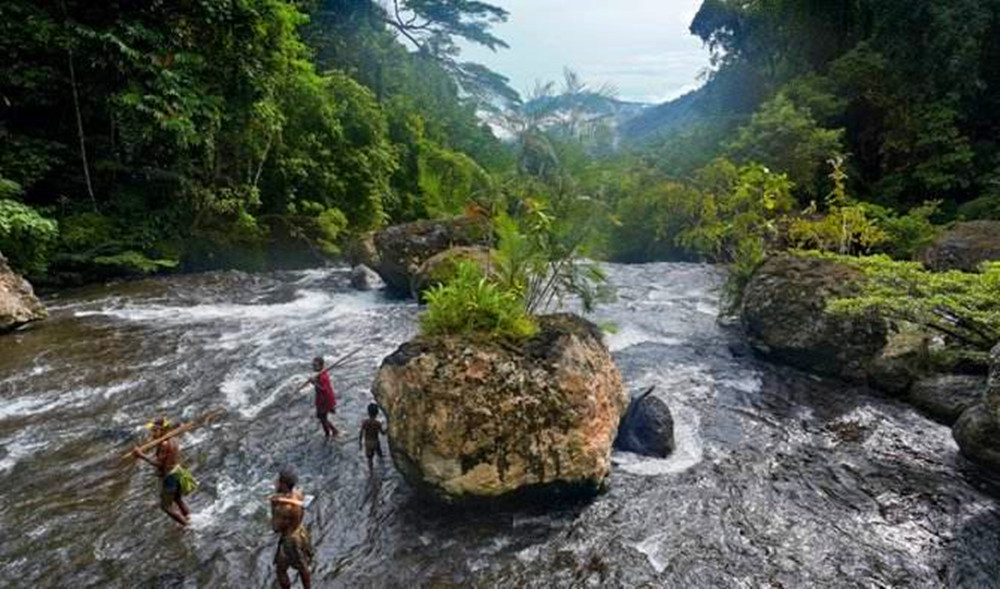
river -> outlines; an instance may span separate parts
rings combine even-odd
[[[665,461],[617,453],[609,491],[588,504],[535,510],[471,512],[425,504],[388,465],[370,479],[355,438],[379,361],[416,332],[416,305],[349,289],[346,268],[255,274],[228,272],[168,277],[64,292],[46,299],[52,318],[32,329],[0,338],[0,585],[24,587],[275,587],[266,498],[280,465],[294,465],[310,501],[307,518],[316,550],[315,587],[1000,587],[1000,491],[960,457],[949,431],[904,405],[859,388],[815,378],[753,359],[738,334],[716,322],[720,274],[709,266],[654,264],[608,267],[620,298],[597,312],[595,320],[615,325],[607,339],[631,391],[654,385],[674,411],[679,449]],[[120,458],[154,415],[189,420],[216,406],[228,412],[217,423],[182,438],[185,457],[202,486],[190,499],[193,525],[184,531],[156,509],[157,481],[149,467]],[[332,375],[340,400],[336,424],[348,434],[325,446],[309,392],[294,393],[318,352],[330,358],[361,345],[358,361]]]

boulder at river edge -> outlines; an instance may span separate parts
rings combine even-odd
[[[980,402],[965,411],[953,427],[953,435],[963,454],[971,460],[992,469],[1000,471],[1000,343],[991,352],[991,366],[986,388]]]
[[[372,390],[387,416],[389,444],[393,460],[405,479],[417,488],[446,501],[509,498],[598,492],[610,471],[612,444],[629,400],[620,376],[596,326],[581,318],[566,314],[541,317],[539,334],[516,346],[483,336],[419,337],[404,344],[383,361]]]
[[[919,379],[913,383],[907,398],[908,402],[943,424],[952,425],[968,409],[982,401],[986,383],[986,379],[982,376],[941,374]]]
[[[362,291],[367,291],[376,290],[382,288],[384,284],[379,275],[367,266],[363,265],[358,265],[351,269],[350,282],[352,288]]]
[[[485,221],[475,217],[462,216],[446,220],[427,220],[389,227],[375,234],[374,244],[378,254],[378,264],[374,267],[391,290],[400,295],[408,296],[412,294],[411,287],[414,275],[423,263],[435,255],[456,246],[484,245],[489,237],[489,229]]]
[[[920,253],[919,258],[929,269],[936,271],[961,270],[974,273],[984,261],[1000,261],[1000,221],[975,221],[957,224],[951,229],[938,236],[933,243]]]
[[[42,304],[35,295],[29,282],[16,274],[10,269],[4,256],[0,252],[0,333],[12,330],[34,321],[42,320],[47,317],[47,312]]]
[[[856,292],[857,270],[830,260],[789,255],[771,257],[754,274],[744,292],[741,320],[751,345],[756,351],[767,358],[812,372],[856,382],[867,380],[868,368],[886,345],[888,328],[884,320],[873,314],[857,317],[836,316],[826,311],[827,301],[839,296],[846,296]]]
[[[412,290],[415,297],[419,299],[424,291],[434,286],[445,283],[454,275],[456,265],[460,262],[472,262],[483,268],[485,273],[489,272],[492,267],[491,249],[480,246],[461,246],[448,249],[431,257],[422,264],[415,273],[412,280]]]
[[[652,394],[655,389],[651,388],[632,400],[620,425],[617,438],[614,443],[615,448],[624,451],[652,457],[665,458],[675,449],[674,424],[671,412],[665,401]]]

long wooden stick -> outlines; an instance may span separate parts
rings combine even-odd
[[[317,376],[327,373],[333,369],[341,366],[358,353],[363,350],[363,347],[359,347],[343,356],[330,365],[319,372]],[[311,380],[307,380],[300,385],[296,390],[297,393],[311,383]]]
[[[216,409],[206,414],[198,419],[178,427],[164,434],[159,437],[144,444],[139,447],[139,452],[144,452],[167,440],[189,431],[207,424],[213,418],[223,413],[223,409]],[[134,455],[134,450],[121,455],[124,460]]]

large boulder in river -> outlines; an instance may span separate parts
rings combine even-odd
[[[857,270],[831,260],[788,255],[769,258],[754,274],[744,292],[741,320],[750,343],[757,352],[770,359],[816,373],[857,382],[866,381],[869,367],[887,343],[888,327],[883,319],[873,314],[856,317],[846,317],[829,313],[825,308],[831,299],[856,293],[860,276]]]
[[[481,267],[488,274],[493,266],[492,253],[490,249],[482,246],[459,246],[444,251],[433,256],[427,260],[418,268],[413,277],[411,286],[414,296],[419,299],[424,291],[434,286],[445,283],[455,274],[457,265],[461,262],[471,262]]]
[[[675,449],[673,417],[666,402],[651,393],[655,390],[651,388],[632,400],[621,422],[614,445],[616,449],[648,456],[663,458],[667,457]]]
[[[991,351],[991,368],[985,391],[981,401],[964,412],[953,427],[953,435],[963,454],[975,462],[995,470],[1000,470],[1000,343]]]
[[[982,401],[987,380],[981,376],[966,375],[940,374],[917,379],[910,388],[907,398],[908,402],[938,421],[947,425],[953,424],[966,410]]]
[[[384,284],[379,275],[367,266],[363,265],[358,265],[351,269],[350,282],[352,288],[362,291],[367,291],[376,290],[382,288]]]
[[[457,246],[486,245],[490,234],[487,224],[480,218],[468,216],[462,216],[446,220],[426,220],[389,227],[375,234],[374,242],[379,258],[378,263],[374,268],[381,276],[391,290],[401,295],[410,295],[413,277],[422,264],[434,255]]]
[[[12,330],[28,323],[46,318],[47,313],[45,308],[35,295],[32,287],[29,282],[13,272],[9,267],[6,260],[0,252],[0,333]]]
[[[929,269],[936,271],[961,270],[974,273],[984,261],[1000,261],[1000,221],[975,221],[957,224],[951,229],[938,236],[932,243],[920,253],[919,258]]]
[[[389,445],[394,462],[406,480],[419,489],[444,500],[491,499],[570,492],[595,493],[610,472],[612,444],[628,400],[621,378],[596,326],[572,314],[541,317],[539,334],[518,345],[482,336],[419,337],[402,345],[383,361],[372,390],[387,416]]]

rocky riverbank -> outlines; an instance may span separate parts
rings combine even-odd
[[[762,357],[818,375],[867,386],[909,403],[938,422],[954,426],[954,433],[964,455],[983,465],[1000,471],[1000,344],[987,362],[942,362],[931,351],[932,346],[947,357],[947,344],[936,334],[920,332],[916,326],[897,324],[873,312],[848,316],[831,313],[826,306],[833,299],[857,294],[862,277],[858,271],[834,260],[784,254],[770,258],[757,270],[745,290],[740,319],[751,347]],[[942,236],[925,254],[950,270],[984,262],[983,252],[964,252],[959,244],[974,248],[974,243],[964,239],[972,229],[959,226],[955,234]]]
[[[6,260],[0,252],[0,333],[14,330],[32,322],[38,321],[46,318],[47,314],[45,307],[37,298],[30,283],[10,269]]]

